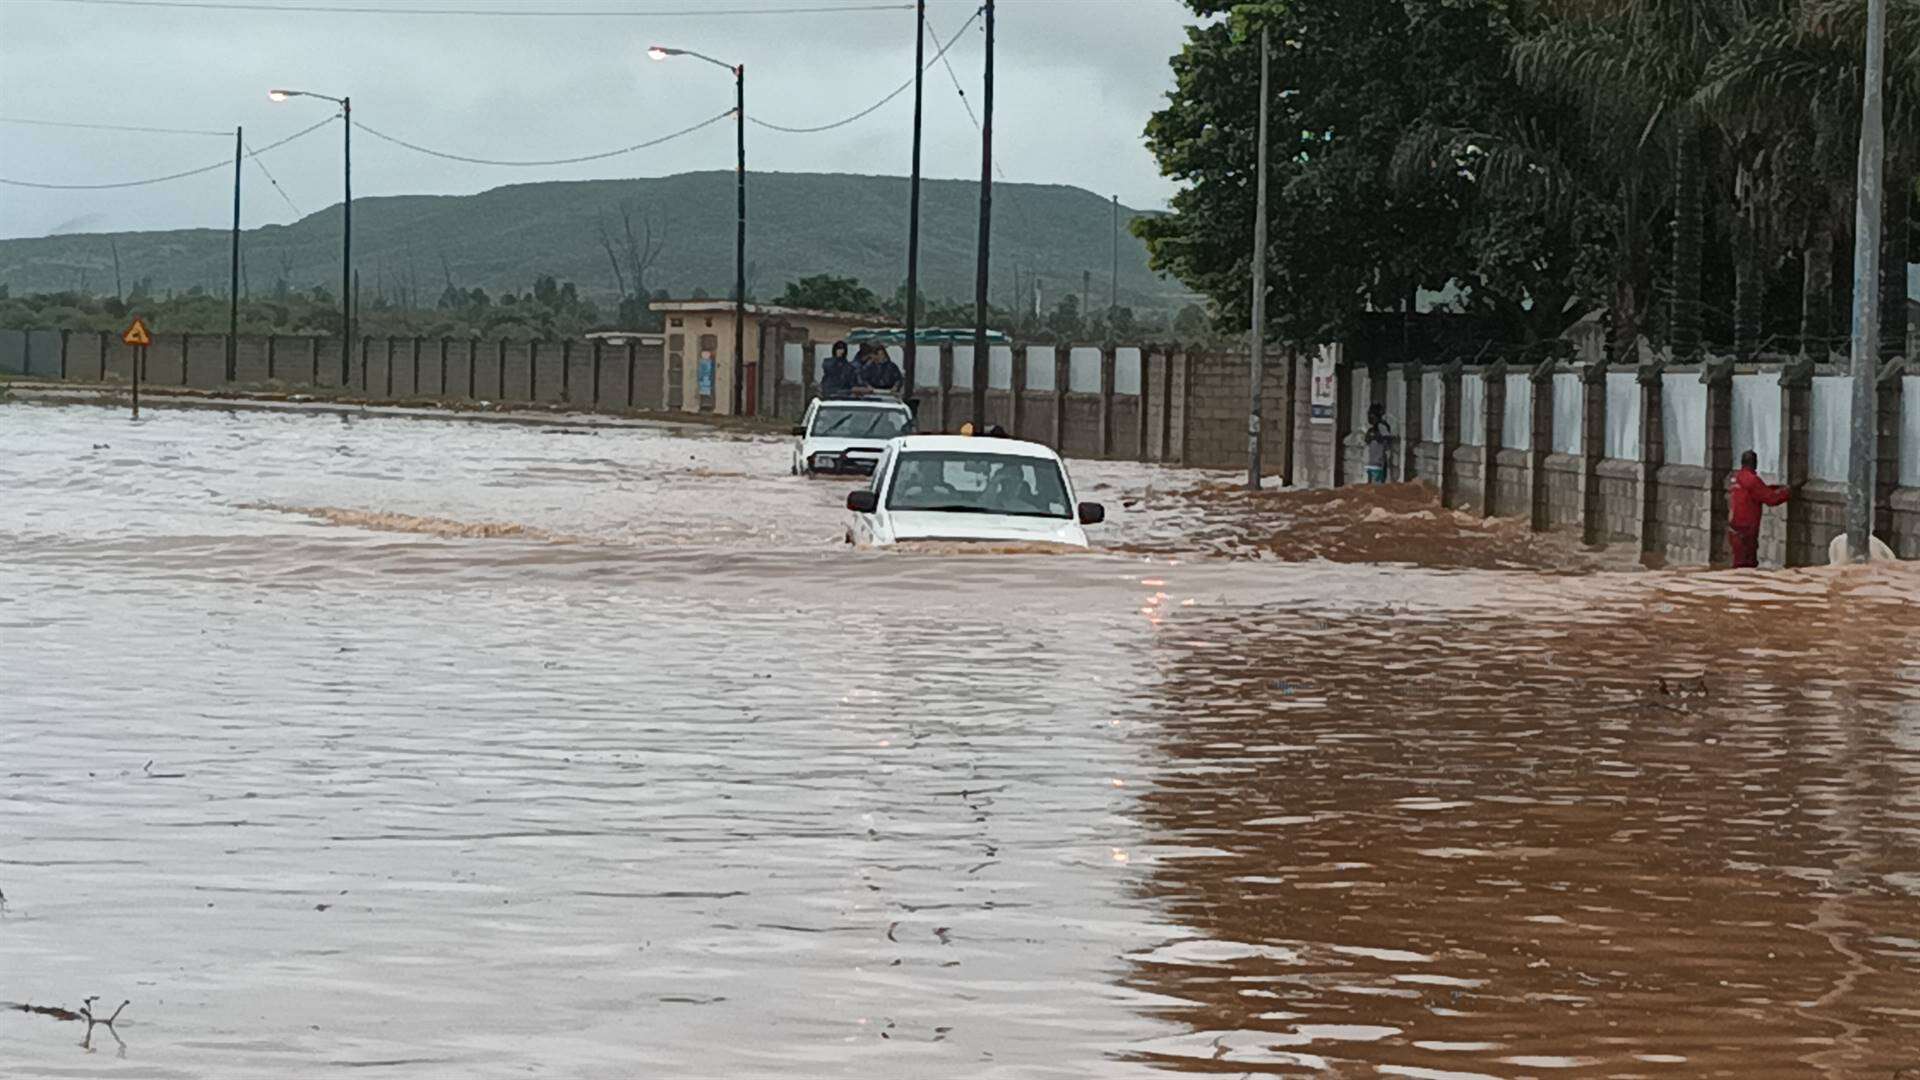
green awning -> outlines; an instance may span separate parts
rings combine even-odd
[[[935,345],[946,344],[971,345],[975,339],[975,331],[970,328],[916,328],[915,339],[921,345]],[[906,335],[903,327],[863,327],[852,330],[844,338],[851,345],[874,343],[885,345],[903,345]],[[1010,338],[1002,332],[990,330],[985,335],[990,345],[1010,345]]]

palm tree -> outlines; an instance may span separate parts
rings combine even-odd
[[[1754,22],[1729,41],[1712,63],[1694,103],[1730,131],[1754,132],[1774,161],[1789,162],[1800,172],[1766,194],[1778,214],[1798,222],[1804,267],[1801,333],[1802,354],[1816,350],[1823,358],[1834,337],[1831,321],[1835,238],[1852,232],[1865,44],[1866,0],[1798,0]],[[1883,357],[1903,351],[1906,341],[1906,273],[1914,176],[1920,165],[1920,0],[1892,0],[1889,12],[1885,124],[1887,136],[1887,197],[1884,217],[1881,344]]]
[[[1668,343],[1676,359],[1696,357],[1701,337],[1701,271],[1705,216],[1703,181],[1707,124],[1697,99],[1712,62],[1757,13],[1778,0],[1559,0],[1560,23],[1518,44],[1513,55],[1517,73],[1527,84],[1560,90],[1580,99],[1598,138],[1630,149],[1621,162],[1631,190],[1652,190],[1659,173],[1656,154],[1670,162],[1674,231]]]

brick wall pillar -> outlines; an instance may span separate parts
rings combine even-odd
[[[1781,457],[1783,481],[1797,496],[1809,477],[1811,394],[1813,365],[1809,360],[1788,365],[1781,373]],[[1786,540],[1785,565],[1796,565],[1797,553],[1807,545],[1811,529],[1808,509],[1802,499],[1794,497],[1785,504]]]
[[[1708,537],[1709,565],[1726,566],[1731,559],[1726,536],[1729,517],[1728,479],[1734,470],[1732,430],[1733,402],[1733,362],[1729,360],[1708,366],[1700,377],[1706,388],[1707,410],[1707,466],[1710,476]]]
[[[1070,374],[1069,358],[1071,351],[1071,346],[1054,349],[1054,390],[1052,404],[1051,433],[1052,445],[1055,450],[1063,452],[1065,444],[1064,439],[1066,404]]]
[[[1893,547],[1895,540],[1892,499],[1900,480],[1900,469],[1903,398],[1903,376],[1913,360],[1896,360],[1882,366],[1877,385],[1875,514],[1872,531]]]
[[[1181,383],[1177,392],[1181,406],[1181,425],[1175,435],[1173,458],[1184,466],[1187,461],[1187,432],[1194,427],[1194,359],[1181,351]]]
[[[465,385],[465,396],[470,399],[477,400],[479,395],[476,384],[478,342],[476,338],[468,338],[467,343],[467,377]]]
[[[1161,389],[1160,420],[1156,460],[1162,462],[1172,461],[1172,413],[1174,378],[1173,378],[1176,350],[1169,348],[1161,357]]]
[[[1330,475],[1330,486],[1338,488],[1347,482],[1346,449],[1348,438],[1354,427],[1353,407],[1355,403],[1351,391],[1351,368],[1339,364],[1338,359],[1345,350],[1343,346],[1336,346],[1334,423],[1332,436],[1333,448]]]
[[[1422,364],[1408,361],[1402,368],[1403,379],[1402,390],[1403,403],[1401,413],[1404,430],[1398,433],[1400,437],[1395,451],[1399,458],[1399,477],[1407,482],[1420,478],[1416,447],[1424,438],[1424,378]]]
[[[951,431],[955,426],[952,419],[950,402],[953,396],[955,363],[954,348],[950,342],[940,345],[938,365],[937,388],[939,403],[935,418],[939,431]]]
[[[1549,359],[1536,366],[1529,374],[1528,392],[1531,396],[1531,425],[1528,454],[1529,508],[1530,527],[1535,531],[1549,530],[1551,519],[1547,460],[1553,449],[1554,413],[1554,382],[1557,371],[1556,361]]]
[[[536,339],[530,339],[527,348],[528,369],[527,378],[527,392],[525,400],[532,402],[537,401],[537,389],[538,385],[537,374],[539,363],[540,341]]]
[[[1462,366],[1457,360],[1445,365],[1441,373],[1441,415],[1439,488],[1442,506],[1450,507],[1456,494],[1457,479],[1454,461],[1454,452],[1459,443],[1461,406],[1460,398]]]
[[[1100,360],[1100,376],[1099,451],[1101,458],[1111,458],[1113,454],[1113,420],[1115,369],[1115,348],[1109,344],[1101,349]]]
[[[802,384],[801,417],[795,417],[796,421],[804,417],[805,412],[816,395],[815,366],[813,355],[813,346],[811,340],[804,340],[801,344],[803,356],[802,371]],[[663,371],[666,366],[666,359],[663,352]],[[663,397],[662,410],[665,406]]]
[[[1483,444],[1481,448],[1482,477],[1481,484],[1481,506],[1483,518],[1494,516],[1498,498],[1497,475],[1499,451],[1504,441],[1504,429],[1506,386],[1506,365],[1504,361],[1497,361],[1482,368],[1483,395],[1482,408]]]
[[[1154,350],[1150,344],[1140,347],[1139,374],[1135,405],[1137,421],[1136,426],[1136,445],[1133,449],[1135,460],[1148,461],[1149,447],[1148,429],[1149,413],[1150,360]]]
[[[1011,351],[1009,386],[1009,434],[1017,438],[1024,437],[1022,426],[1025,412],[1023,400],[1026,388],[1027,350],[1015,344]]]
[[[411,394],[416,397],[420,394],[420,367],[422,339],[416,336],[412,339],[411,350]]]
[[[1603,542],[1609,537],[1598,465],[1604,459],[1607,418],[1607,363],[1603,361],[1585,366],[1580,372],[1582,383],[1581,436],[1581,464],[1582,536],[1588,544]]]
[[[1636,374],[1641,406],[1640,435],[1639,491],[1637,529],[1642,554],[1658,552],[1662,544],[1659,471],[1664,462],[1664,432],[1662,412],[1664,362],[1654,362],[1640,366]]]

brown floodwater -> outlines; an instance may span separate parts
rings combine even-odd
[[[1419,489],[1243,496],[1222,476],[1122,463],[1073,462],[1076,483],[1110,511],[1091,552],[854,551],[843,544],[845,484],[789,478],[781,439],[283,414],[0,408],[0,1003],[0,1071],[0,1075],[170,1077],[291,1075],[1024,1077],[1204,1073],[1411,1077],[1920,1076],[1920,575],[1910,567],[1751,573],[1616,570],[1632,561],[1437,510]],[[90,996],[97,1017],[131,999],[112,1030],[72,1018]]]

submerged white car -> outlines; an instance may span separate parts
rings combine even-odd
[[[890,440],[912,430],[914,417],[910,407],[895,397],[877,396],[840,399],[814,399],[800,424],[793,429],[796,438],[791,469],[794,475],[841,474],[870,475]]]
[[[846,503],[852,514],[849,539],[859,546],[885,546],[908,541],[971,541],[1089,546],[1083,526],[1103,522],[1105,509],[1098,503],[1077,503],[1067,472],[1055,451],[1041,444],[994,437],[914,435],[894,439],[884,450],[868,488],[850,492]]]

